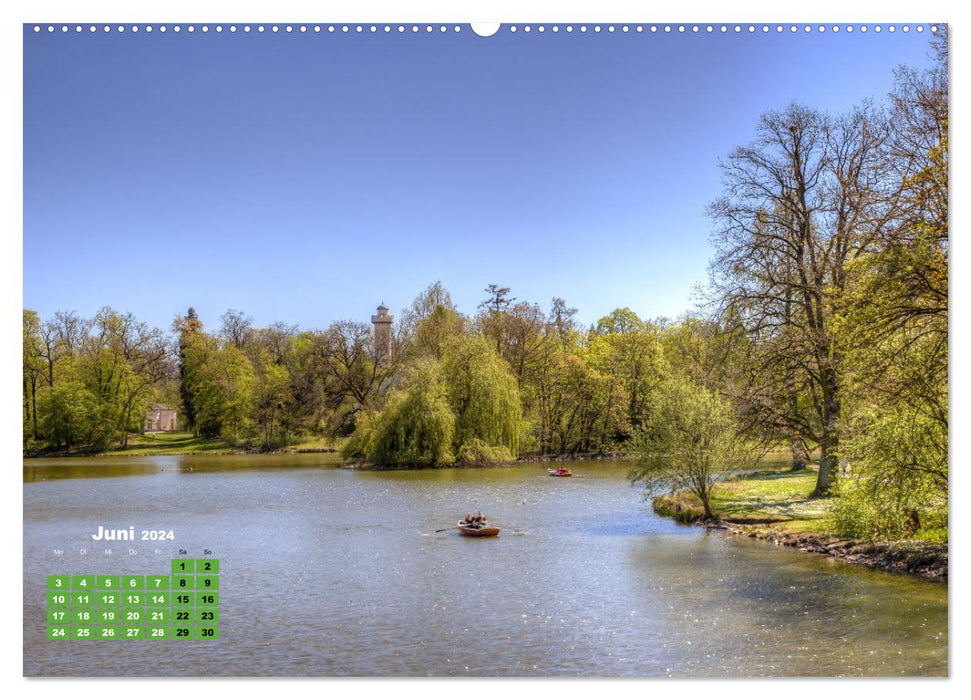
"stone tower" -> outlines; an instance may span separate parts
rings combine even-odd
[[[374,326],[374,332],[375,350],[377,359],[380,364],[384,364],[390,362],[393,350],[392,341],[391,327],[395,317],[388,313],[389,309],[383,303],[377,307],[377,315],[372,315],[371,319]]]

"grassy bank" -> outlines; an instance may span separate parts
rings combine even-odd
[[[261,451],[258,445],[249,445],[222,438],[205,438],[188,433],[169,433],[141,434],[130,434],[127,446],[118,446],[95,454],[99,456],[201,455],[208,454],[239,454]],[[338,442],[321,438],[306,440],[277,449],[272,452],[314,452],[334,451],[340,447]],[[93,453],[83,451],[65,452],[50,451],[27,455],[33,457],[61,457],[90,455]]]
[[[809,499],[816,482],[816,471],[810,468],[798,472],[774,470],[764,470],[716,484],[711,499],[712,510],[719,520],[719,525],[736,533],[809,552],[814,552],[875,568],[904,572],[935,580],[947,580],[949,549],[938,533],[927,533],[928,537],[903,541],[857,541],[840,536],[829,513],[834,498]],[[703,522],[704,513],[700,500],[690,492],[656,496],[653,502],[654,511],[682,522]]]
[[[772,524],[787,531],[809,531],[819,533],[831,533],[832,522],[827,513],[831,499],[808,499],[809,494],[814,490],[817,474],[812,468],[796,471],[763,470],[714,485],[711,501],[712,510],[722,521],[738,524]],[[654,499],[654,510],[660,514],[673,517],[682,522],[690,522],[704,518],[704,513],[700,500],[692,493],[679,493],[659,496]]]

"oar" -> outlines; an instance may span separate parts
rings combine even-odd
[[[433,531],[436,533],[457,529],[458,529],[462,526],[455,526],[451,527],[437,530]]]

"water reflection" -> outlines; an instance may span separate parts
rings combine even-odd
[[[336,469],[333,455],[274,455],[261,457],[171,457],[130,460],[82,460],[55,479],[61,463],[25,466],[24,593],[25,673],[54,675],[717,676],[800,675],[939,675],[947,673],[947,588],[941,585],[830,562],[824,558],[679,524],[652,514],[640,488],[627,484],[625,463],[572,464],[574,479],[547,478],[545,464],[489,469],[364,472]],[[166,565],[178,546],[194,552],[209,547],[223,562],[221,639],[217,643],[155,644],[52,643],[45,637],[43,581],[47,573],[152,572]],[[175,528],[177,542],[133,556],[82,557],[76,552],[106,516],[120,523]],[[434,530],[452,525],[463,512],[480,509],[504,529],[498,539],[476,540]]]

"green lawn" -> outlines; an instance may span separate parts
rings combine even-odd
[[[811,468],[797,472],[773,470],[756,472],[715,484],[710,505],[714,513],[725,521],[740,524],[773,524],[774,529],[795,532],[828,533],[832,528],[832,522],[827,512],[831,498],[809,499],[815,485],[817,473]],[[674,515],[681,520],[689,521],[702,516],[703,510],[699,499],[692,494],[681,493],[659,497],[655,502],[655,507],[661,514]]]
[[[106,456],[119,455],[195,454],[238,452],[246,450],[248,446],[222,438],[211,439],[195,436],[190,433],[167,432],[152,434],[130,434],[127,447],[117,447],[101,453]],[[320,438],[316,438],[285,446],[289,450],[318,450],[339,448],[337,441]]]
[[[129,435],[127,446],[113,448],[104,452],[103,455],[138,455],[161,454],[189,454],[226,451],[233,451],[241,449],[231,442],[221,438],[209,439],[195,436],[190,433],[172,433],[140,434]]]

